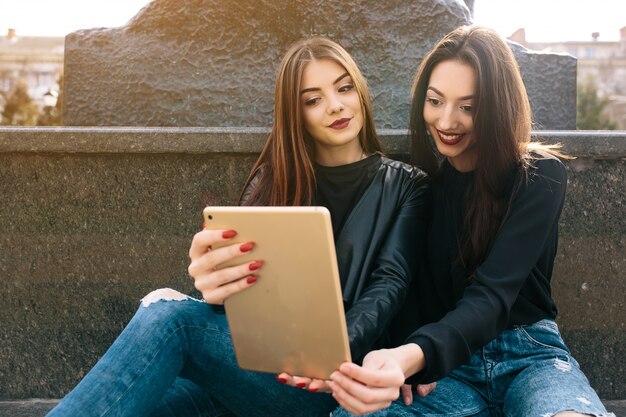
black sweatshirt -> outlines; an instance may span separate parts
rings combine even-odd
[[[473,180],[473,173],[459,173],[448,162],[444,163],[442,179],[434,185],[433,216],[428,238],[427,265],[419,278],[418,299],[419,321],[422,325],[407,338],[406,343],[416,343],[423,349],[426,361],[426,368],[408,380],[415,383],[425,383],[441,379],[458,366],[468,362],[471,354],[497,337],[502,331],[515,325],[530,324],[546,318],[555,319],[557,311],[551,295],[550,283],[558,239],[558,223],[563,204],[567,181],[565,167],[557,158],[543,152],[536,153],[526,181],[517,173],[514,181],[523,181],[513,201],[509,215],[501,228],[485,261],[478,266],[473,279],[468,279],[469,274],[458,263],[458,235],[464,212],[463,200],[466,188]]]

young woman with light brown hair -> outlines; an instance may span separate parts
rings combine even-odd
[[[369,351],[383,344],[387,328],[404,300],[409,282],[416,274],[431,201],[430,186],[425,174],[416,168],[384,157],[375,129],[368,90],[364,79],[350,55],[336,43],[324,38],[312,38],[297,43],[289,49],[281,64],[276,83],[274,123],[266,145],[252,171],[242,194],[241,205],[318,205],[327,207],[331,214],[352,358],[358,361]],[[236,230],[203,230],[194,236],[189,253],[191,260],[189,271],[203,299],[198,300],[170,289],[156,290],[145,297],[135,316],[109,350],[76,388],[51,412],[50,416],[196,416],[203,415],[278,416],[326,416],[338,405],[331,396],[326,382],[282,374],[278,376],[238,369],[234,355],[228,325],[220,308],[226,298],[263,280],[263,259],[217,270],[216,266],[245,253],[254,252],[254,241],[211,249],[215,243],[227,241],[236,236]]]

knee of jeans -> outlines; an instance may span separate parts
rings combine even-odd
[[[178,291],[168,288],[162,288],[153,291],[148,294],[141,300],[142,306],[147,308],[152,304],[161,301],[165,301],[169,302],[174,301],[186,301],[190,297]]]

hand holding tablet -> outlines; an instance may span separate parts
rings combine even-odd
[[[225,298],[224,303],[238,363],[242,368],[278,374],[282,372],[295,375],[325,379],[344,362],[351,360],[329,211],[322,207],[207,207],[204,211],[206,228],[210,230],[236,230],[236,236],[231,239],[218,239],[211,246],[211,266],[222,272],[224,290],[216,289],[220,293],[235,292]],[[251,285],[243,278],[251,272],[245,270],[260,259],[263,263],[256,276],[258,280]],[[241,247],[252,242],[254,249],[246,253],[241,253]]]

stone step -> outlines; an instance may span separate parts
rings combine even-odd
[[[49,410],[57,404],[58,400],[52,399],[26,399],[24,400],[6,400],[0,401],[0,417],[44,417]],[[608,401],[603,401],[608,410],[614,413],[616,417],[626,417],[626,400],[606,400]]]
[[[54,407],[59,401],[55,399],[26,399],[22,400],[4,400],[0,401],[0,417],[42,417],[46,415],[48,411]]]

